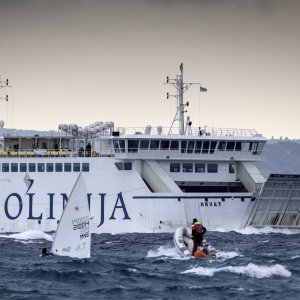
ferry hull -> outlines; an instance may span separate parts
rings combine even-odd
[[[189,225],[194,217],[200,218],[205,226],[210,230],[218,228],[234,229],[241,228],[250,215],[254,201],[251,193],[196,194],[192,193],[152,193],[148,188],[137,171],[121,172],[112,168],[103,168],[103,171],[99,170],[94,172],[84,174],[88,192],[86,198],[89,203],[91,216],[90,227],[92,233],[161,232],[173,232],[177,227]],[[56,229],[64,207],[68,199],[73,186],[79,173],[71,173],[67,175],[63,173],[44,174],[34,173],[23,174],[19,173],[14,174],[10,173],[7,177],[2,173],[0,179],[1,190],[0,199],[0,232],[21,232],[27,230],[33,230],[52,231]]]

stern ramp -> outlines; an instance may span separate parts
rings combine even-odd
[[[271,174],[260,192],[246,225],[247,226],[259,227],[268,226],[275,228],[283,228],[300,229],[300,175],[276,174]]]

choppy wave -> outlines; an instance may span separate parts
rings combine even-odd
[[[154,250],[149,250],[147,254],[148,259],[149,258],[162,257],[166,257],[174,259],[183,260],[194,258],[192,256],[190,257],[182,257],[177,251],[175,247],[159,246],[158,249]],[[240,253],[233,251],[218,251],[216,255],[218,259],[225,260],[233,258],[241,255]]]
[[[224,260],[233,258],[239,256],[241,256],[241,254],[237,252],[233,251],[226,251],[228,252],[223,251],[219,251],[216,253],[216,257],[219,259],[223,259]]]
[[[291,259],[294,260],[292,259],[296,259],[300,258],[300,255],[294,255],[296,256],[292,256]]]
[[[52,236],[37,231],[18,234],[2,234],[0,238],[0,247],[1,251],[0,262],[0,299],[25,298],[31,299],[36,298],[59,299],[68,298],[77,300],[110,299],[137,299],[144,295],[151,299],[204,299],[230,299],[234,300],[259,298],[274,299],[298,299],[300,290],[300,254],[299,235],[284,235],[271,233],[264,235],[244,235],[234,232],[207,232],[207,239],[217,247],[218,259],[208,259],[182,258],[177,252],[174,246],[172,234],[141,234],[137,233],[116,235],[107,234],[93,235],[93,239],[91,252],[92,258],[87,260],[76,260],[66,257],[53,256],[45,257],[39,256],[43,246],[49,248]]]
[[[228,232],[233,231],[238,233],[247,235],[256,234],[260,234],[279,233],[289,235],[295,234],[299,234],[300,232],[299,230],[285,229],[277,229],[270,227],[255,228],[253,227],[247,227],[244,229],[237,229],[233,230],[231,229],[217,228],[214,230],[212,231],[221,232]]]
[[[275,275],[285,277],[290,277],[292,273],[283,266],[279,264],[276,264],[272,266],[261,266],[251,263],[246,266],[229,266],[217,268],[194,267],[181,273],[184,274],[193,273],[198,275],[205,276],[212,276],[218,272],[229,272],[244,275],[255,278],[267,278]]]
[[[53,239],[52,235],[50,235],[44,232],[40,231],[25,231],[21,233],[9,234],[4,234],[0,235],[0,237],[7,238],[9,238],[17,240],[29,240],[44,239],[48,241],[53,241]]]
[[[161,246],[159,246],[158,249],[154,250],[149,250],[147,254],[148,259],[149,258],[162,257],[167,257],[177,259],[183,259],[182,256],[180,256],[175,247]]]

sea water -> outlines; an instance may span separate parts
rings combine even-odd
[[[220,229],[216,231],[207,232],[205,239],[218,250],[218,259],[208,259],[182,258],[174,247],[172,234],[126,234],[114,235],[110,234],[92,235],[91,258],[84,260],[52,256],[45,257],[39,256],[43,247],[51,248],[52,234],[34,231],[29,231],[18,234],[0,234],[1,263],[0,272],[0,299],[286,299],[300,299],[300,233],[289,230],[273,230],[266,228],[261,230],[255,229],[247,229],[239,231],[228,231]]]

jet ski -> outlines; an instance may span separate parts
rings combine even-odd
[[[193,256],[192,253],[194,243],[191,237],[191,232],[192,234],[191,228],[189,228],[184,226],[176,229],[173,240],[174,240],[174,244],[179,254],[183,257],[188,257],[186,258]],[[201,245],[194,254],[194,257],[201,258],[215,258],[216,256],[216,249],[209,245],[208,244],[204,239]]]

